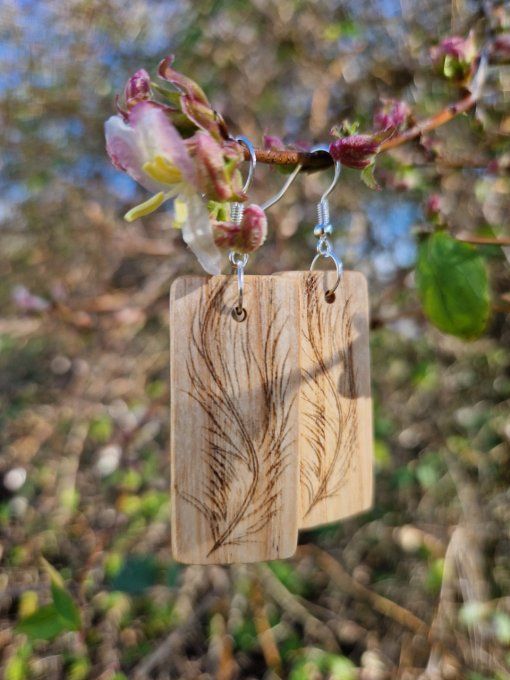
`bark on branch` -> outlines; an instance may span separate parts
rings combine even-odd
[[[417,123],[407,130],[384,141],[380,146],[379,153],[393,149],[419,137],[424,133],[431,131],[447,123],[457,116],[473,108],[479,99],[486,76],[488,56],[490,50],[487,46],[482,51],[479,58],[478,65],[469,87],[469,93],[458,101],[445,107],[438,113]],[[323,151],[307,152],[289,149],[279,150],[268,150],[259,148],[255,150],[257,162],[266,164],[295,166],[301,163],[303,171],[313,172],[330,167],[334,163],[329,153]],[[250,154],[246,148],[245,153],[245,159],[250,160]]]

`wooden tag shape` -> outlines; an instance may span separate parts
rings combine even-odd
[[[300,363],[302,378],[300,401],[300,494],[299,505],[300,529],[306,529],[352,516],[370,508],[373,501],[373,451],[372,406],[370,386],[369,327],[368,291],[366,279],[360,272],[346,271],[336,292],[334,302],[327,303],[324,292],[333,285],[336,279],[336,272],[282,272],[283,276],[299,281],[301,310],[301,340]]]
[[[231,312],[237,301],[238,290],[236,276],[185,276],[177,279],[171,287],[170,302],[172,545],[174,558],[180,562],[206,564],[262,561],[289,557],[295,552],[297,541],[299,454],[299,346],[298,337],[299,311],[298,288],[294,281],[272,276],[246,276],[244,280],[244,307],[247,313],[245,321],[235,321]]]

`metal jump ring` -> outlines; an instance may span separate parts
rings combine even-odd
[[[332,259],[335,265],[337,276],[336,280],[332,288],[326,291],[325,295],[326,299],[330,298],[334,294],[340,283],[342,278],[343,270],[343,266],[342,262],[335,254],[331,248],[330,244],[328,242],[329,248],[327,254],[323,254],[323,253],[319,251],[319,245],[318,247],[318,251],[313,260],[310,267],[310,271],[313,271],[316,264],[321,257]]]
[[[331,254],[332,250],[332,246],[327,237],[321,237],[318,242],[316,250],[318,254],[326,258]]]
[[[237,274],[238,296],[237,303],[232,310],[232,315],[235,320],[239,322],[246,320],[247,313],[243,306],[244,292],[244,269],[248,261],[249,257],[247,254],[243,254],[231,251],[229,255],[229,259],[231,263],[236,269]]]

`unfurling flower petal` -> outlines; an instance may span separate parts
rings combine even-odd
[[[150,77],[148,73],[145,69],[140,69],[133,74],[126,84],[124,91],[124,96],[125,104],[128,110],[138,103],[145,100],[149,100],[151,95],[150,84]]]
[[[194,253],[204,270],[213,275],[220,274],[223,262],[223,257],[219,249],[214,240],[208,212],[204,203],[198,194],[189,196],[183,196],[178,198],[179,201],[185,201],[187,205],[187,212],[186,219],[182,226],[182,231],[183,239]]]
[[[392,131],[401,129],[407,122],[411,112],[409,107],[406,102],[395,100],[386,100],[374,116],[374,126],[376,129],[381,131],[392,130]]]
[[[241,253],[251,253],[258,249],[264,242],[267,236],[267,219],[265,213],[259,205],[251,204],[245,208],[241,224],[237,225],[231,222],[217,222],[214,226],[214,239],[217,246],[223,249],[231,249]]]
[[[184,94],[194,101],[202,103],[210,108],[209,102],[203,90],[196,82],[180,73],[171,67],[175,57],[172,54],[161,61],[158,67],[158,75],[163,79],[171,83],[183,94]]]
[[[431,50],[431,56],[434,61],[441,61],[446,57],[450,57],[464,65],[471,64],[477,53],[473,35],[471,32],[467,38],[456,36],[451,36],[442,40],[442,42]]]
[[[242,153],[237,146],[221,145],[206,132],[198,131],[192,138],[188,139],[186,143],[195,161],[198,189],[207,199],[221,202],[232,200],[242,200],[246,197],[242,194],[241,177],[238,168],[243,159]]]
[[[339,161],[345,166],[361,170],[371,165],[374,156],[378,151],[379,147],[379,143],[372,135],[365,135],[357,134],[338,139],[331,143],[329,150],[331,155],[335,161]]]
[[[196,82],[180,73],[171,67],[175,57],[169,56],[160,62],[158,69],[158,75],[162,78],[171,83],[180,93],[180,103],[183,114],[199,128],[210,133],[215,138],[219,141],[228,136],[223,119],[211,106],[207,97],[200,86]]]
[[[141,185],[153,193],[168,192],[170,187],[165,183],[157,180],[144,170],[144,165],[155,161],[156,157],[162,157],[178,169],[184,181],[195,185],[196,175],[192,160],[184,142],[162,109],[153,106],[148,102],[142,102],[135,105],[130,111],[126,121],[119,115],[109,118],[105,125],[106,147],[113,164],[118,168],[126,172]]]

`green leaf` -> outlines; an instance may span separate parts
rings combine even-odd
[[[459,64],[458,60],[450,55],[446,55],[443,66],[443,73],[446,78],[453,78],[458,73],[459,69]]]
[[[68,630],[66,623],[59,614],[53,604],[39,608],[36,612],[18,622],[16,626],[16,632],[26,634],[31,640],[51,640],[64,631]]]
[[[63,579],[59,572],[45,559],[41,558],[42,565],[49,576],[51,581],[51,589],[53,600],[53,604],[57,612],[63,620],[67,630],[75,631],[81,629],[81,619],[79,610],[72,597],[65,588]]]
[[[465,339],[473,339],[479,337],[486,327],[490,312],[489,288],[486,268],[483,260],[472,245],[458,241],[444,231],[438,231],[424,239],[419,246],[416,270],[416,282],[425,314],[432,323],[443,332]]]
[[[166,584],[169,588],[173,588],[176,586],[182,571],[182,565],[175,563],[171,563],[168,567],[166,573],[166,579],[165,577]]]
[[[159,574],[159,568],[153,556],[149,555],[145,556],[139,555],[134,555],[126,558],[120,569],[112,580],[110,585],[113,590],[118,590],[133,595],[142,594],[144,590],[152,586],[158,582]]]
[[[329,658],[329,662],[330,676],[331,680],[356,680],[358,673],[354,664],[348,658],[343,656],[331,655]]]
[[[500,611],[495,613],[493,621],[497,638],[501,644],[506,645],[510,645],[510,616],[504,612]]]
[[[31,645],[29,643],[25,643],[16,649],[13,655],[8,659],[4,669],[4,680],[26,680],[29,676],[29,666],[28,662],[32,649]]]
[[[364,183],[368,188],[379,191],[381,188],[377,182],[374,175],[375,165],[375,161],[374,161],[361,171],[361,178]]]
[[[64,582],[62,577],[58,571],[42,556],[40,559],[42,566],[48,575],[52,584],[56,584],[58,586],[62,588],[64,587]]]
[[[51,588],[54,606],[59,615],[63,619],[68,630],[75,631],[81,629],[81,619],[79,610],[73,599],[66,589],[61,587],[54,583],[52,583]]]
[[[319,671],[318,665],[315,662],[308,659],[300,659],[293,666],[289,676],[289,680],[310,680],[310,678],[316,678]]]
[[[28,676],[28,666],[25,660],[16,656],[12,656],[7,662],[5,669],[5,680],[25,680]]]
[[[286,588],[295,594],[302,595],[306,592],[306,585],[303,579],[293,565],[286,561],[272,561],[267,564],[279,580]]]
[[[91,439],[98,443],[106,443],[111,437],[113,430],[113,425],[112,421],[108,415],[102,415],[92,420],[89,429],[89,435]]]
[[[68,680],[85,680],[89,677],[91,665],[89,659],[84,657],[74,659],[70,665],[68,672]]]

